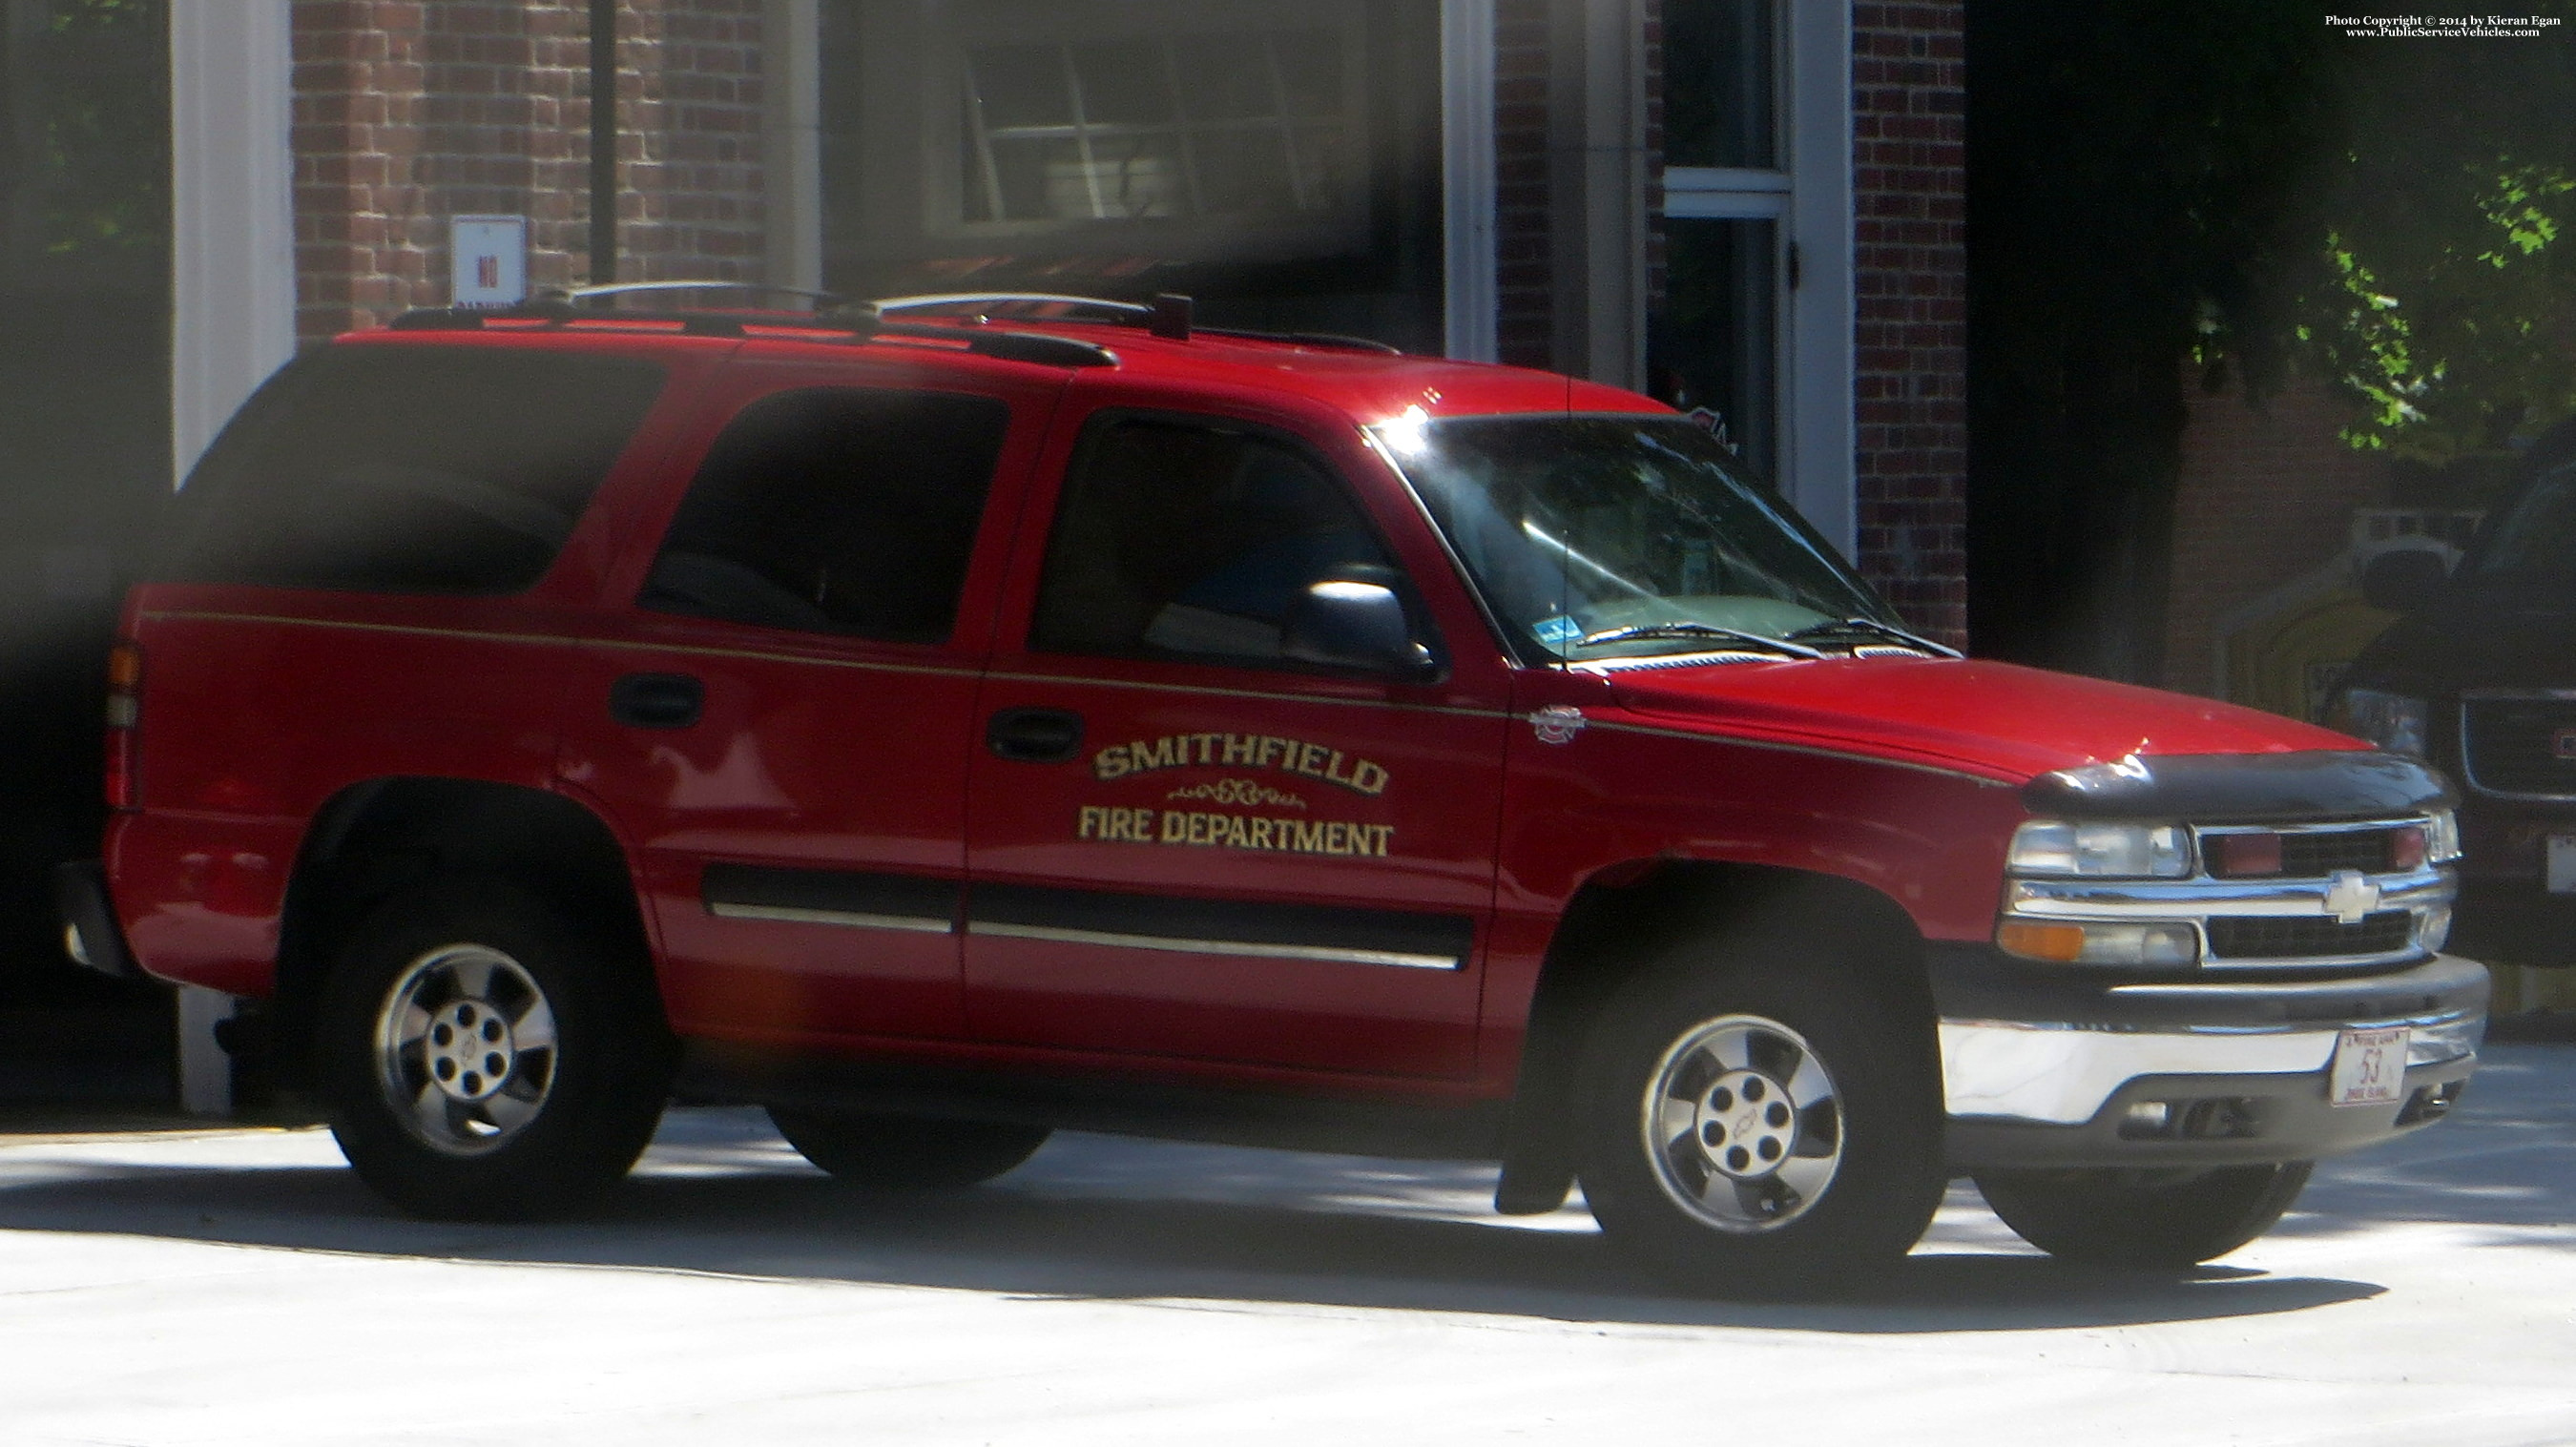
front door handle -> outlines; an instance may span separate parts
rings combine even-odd
[[[615,721],[633,727],[653,729],[680,729],[695,725],[703,714],[704,686],[701,680],[691,675],[660,673],[636,673],[617,678],[610,691],[609,710]]]
[[[988,722],[987,747],[998,757],[1014,761],[1040,763],[1062,762],[1074,758],[1080,751],[1084,729],[1082,716],[1068,710],[1049,708],[1012,708],[995,713]]]

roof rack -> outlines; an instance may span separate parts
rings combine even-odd
[[[700,290],[736,290],[797,297],[814,302],[817,310],[847,304],[847,298],[839,293],[772,283],[725,280],[691,280],[683,279],[599,284],[538,292],[539,299],[556,298],[577,303],[599,297]]]
[[[396,330],[478,330],[487,320],[541,321],[558,326],[590,321],[639,321],[676,324],[689,335],[741,337],[752,327],[845,333],[861,340],[878,335],[966,341],[968,350],[983,355],[1061,366],[1116,365],[1116,354],[1092,343],[1042,333],[987,329],[995,309],[1043,307],[1078,309],[1096,313],[1108,324],[1142,328],[1158,338],[1186,342],[1194,334],[1401,356],[1400,349],[1374,339],[1330,333],[1194,327],[1192,297],[1173,293],[1158,294],[1150,304],[1065,294],[1025,292],[967,292],[909,295],[856,303],[830,291],[754,282],[681,279],[619,283],[540,291],[526,301],[507,308],[428,308],[404,312],[389,324]],[[813,303],[810,313],[595,305],[598,301],[696,290],[745,291],[795,297]],[[933,325],[886,320],[889,315],[918,312],[957,312],[957,324]]]
[[[754,329],[826,332],[864,341],[880,336],[965,343],[968,352],[1000,359],[1063,367],[1115,366],[1119,360],[1113,351],[1086,341],[1038,333],[884,321],[874,306],[866,303],[828,307],[809,314],[770,312],[580,306],[558,291],[506,308],[428,308],[406,311],[389,322],[390,329],[408,331],[481,331],[491,322],[539,322],[551,329],[583,324],[643,322],[673,324],[688,335],[740,338]],[[666,284],[646,283],[611,290],[589,289],[594,296],[679,289]]]
[[[961,292],[881,298],[875,304],[881,313],[964,310],[980,319],[993,307],[1018,306],[1078,307],[1105,313],[1109,324],[1142,327],[1158,337],[1185,342],[1196,332],[1228,338],[1401,355],[1401,349],[1375,339],[1328,332],[1287,332],[1193,326],[1193,298],[1177,293],[1157,294],[1150,305],[1109,299],[1050,293],[988,292]]]

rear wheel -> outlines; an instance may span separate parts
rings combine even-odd
[[[807,1160],[848,1185],[884,1192],[916,1192],[961,1189],[998,1177],[1026,1161],[1050,1136],[1048,1128],[1005,1123],[810,1110],[773,1105],[767,1111],[782,1136]]]
[[[1586,1144],[1581,1176],[1587,1199],[1608,1235],[1662,1275],[1720,1293],[1771,1294],[1833,1288],[1903,1257],[1925,1228],[1943,1190],[1941,1101],[1927,1010],[1911,1008],[1900,984],[1837,952],[1781,940],[1693,941],[1624,987],[1604,1012],[1588,1051],[1577,1107]]]
[[[600,932],[552,902],[502,880],[457,879],[406,892],[383,905],[360,927],[325,991],[317,1023],[319,1062],[338,1144],[364,1181],[404,1210],[435,1217],[507,1219],[553,1215],[575,1208],[623,1177],[652,1134],[664,1101],[673,1054],[644,963],[602,946]]]
[[[1991,1208],[2022,1239],[2054,1256],[2089,1264],[2137,1269],[2182,1269],[2226,1255],[2268,1231],[2293,1204],[2311,1175],[2313,1162],[2191,1170],[2098,1169],[1980,1173],[1974,1180]]]

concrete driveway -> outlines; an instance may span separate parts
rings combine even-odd
[[[538,1227],[462,1227],[400,1219],[355,1184],[324,1132],[264,1130],[0,1139],[0,1444],[703,1443],[1848,1443],[2383,1443],[2435,1447],[2576,1442],[2576,1047],[2494,1046],[2462,1114],[2397,1146],[2331,1164],[2278,1232],[2189,1280],[2133,1280],[2068,1271],[2021,1248],[1962,1187],[1912,1261],[1865,1301],[1747,1306],[1659,1295],[1624,1273],[1579,1210],[1519,1223],[1486,1213],[1491,1170],[1063,1136],[1005,1180],[961,1197],[899,1205],[853,1200],[792,1156],[750,1111],[677,1110],[635,1180],[598,1219]]]

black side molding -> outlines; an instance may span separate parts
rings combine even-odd
[[[2219,823],[2384,818],[2455,806],[2458,796],[2440,774],[2413,757],[2376,751],[2311,751],[2294,753],[2148,756],[2055,771],[2032,780],[2020,792],[2033,814],[2063,818],[2126,818]]]
[[[816,923],[936,926],[942,933],[955,927],[964,888],[959,880],[927,877],[725,863],[707,865],[701,880],[701,903],[710,913],[757,919],[802,919]]]
[[[969,932],[1005,934],[1023,931],[1044,931],[1135,942],[1162,942],[1220,953],[1260,953],[1276,948],[1334,954],[1382,956],[1385,963],[1421,961],[1423,967],[1462,968],[1474,945],[1474,921],[1468,917],[1328,906],[1132,894],[1014,884],[976,884],[969,893]]]
[[[110,899],[101,861],[74,861],[56,865],[49,875],[58,912],[66,927],[66,955],[75,963],[113,978],[140,979],[144,974],[132,956]]]

